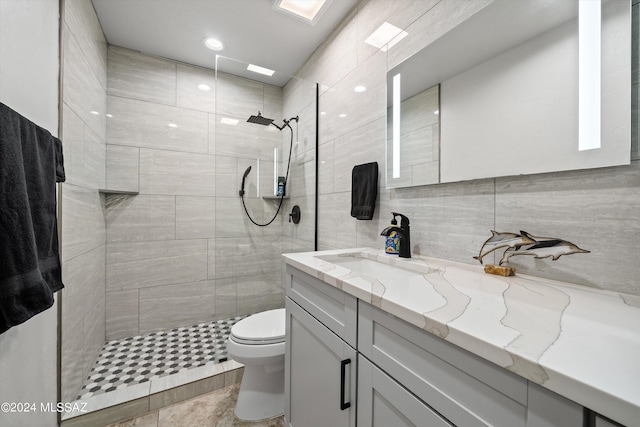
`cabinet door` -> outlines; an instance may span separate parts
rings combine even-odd
[[[395,427],[410,426],[451,427],[452,425],[437,414],[432,409],[401,386],[395,381],[361,355],[358,355],[358,427],[383,426],[391,426]]]
[[[329,426],[334,427],[355,426],[356,378],[356,351],[289,298],[286,299],[287,324],[285,376],[285,417],[292,427],[308,427]]]

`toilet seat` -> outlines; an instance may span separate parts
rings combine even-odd
[[[286,320],[285,309],[276,309],[254,314],[244,319],[235,324],[231,329],[230,338],[237,343],[251,345],[259,345],[274,344],[284,342],[285,338],[285,326]]]

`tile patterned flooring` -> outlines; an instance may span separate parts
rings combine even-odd
[[[242,427],[286,427],[282,416],[268,420],[253,422],[244,422],[235,418],[233,412],[239,388],[239,383],[198,397],[153,411],[141,416],[106,426],[110,427]]]
[[[78,396],[79,400],[143,383],[151,380],[209,364],[227,361],[226,342],[232,326],[246,315],[232,318],[164,331],[107,342],[103,347]]]

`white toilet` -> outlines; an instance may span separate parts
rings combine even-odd
[[[282,415],[284,411],[284,364],[285,342],[285,308],[262,312],[252,315],[238,322],[232,327],[227,344],[227,350],[230,358],[245,365],[237,402],[234,415],[241,420],[253,421],[271,418]]]

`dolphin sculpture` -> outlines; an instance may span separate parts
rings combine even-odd
[[[590,253],[590,251],[582,249],[570,242],[555,238],[531,236],[528,232],[520,230],[521,235],[534,242],[530,243],[510,247],[505,251],[503,256],[499,263],[501,265],[509,260],[512,256],[523,255],[529,255],[539,259],[550,257],[555,261],[561,256],[576,253]]]
[[[536,241],[532,239],[527,235],[506,232],[498,232],[494,230],[491,230],[492,236],[485,241],[481,248],[478,256],[474,256],[473,258],[478,260],[482,265],[482,259],[488,254],[498,249],[506,247],[510,249],[521,246],[536,243]]]

